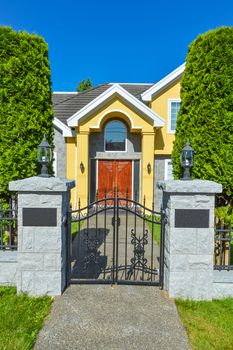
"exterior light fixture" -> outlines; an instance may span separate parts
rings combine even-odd
[[[147,171],[149,175],[151,172],[151,164],[149,162],[147,165]]]
[[[81,161],[80,166],[81,173],[84,173],[85,169],[83,162],[82,163]]]
[[[47,141],[46,138],[45,134],[44,134],[42,142],[38,146],[37,157],[38,155],[38,161],[42,166],[41,170],[41,174],[38,176],[45,177],[50,177],[50,175],[48,173],[48,169],[47,167],[52,158],[51,155],[51,147]]]
[[[194,165],[194,151],[190,145],[189,140],[188,138],[185,147],[182,149],[181,154],[181,165],[184,169],[183,176],[182,180],[191,180],[190,174],[190,170]]]

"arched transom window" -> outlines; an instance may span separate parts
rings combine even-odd
[[[105,128],[105,151],[125,151],[126,149],[127,128],[126,127],[124,123],[118,120],[113,120],[109,122],[108,122]]]

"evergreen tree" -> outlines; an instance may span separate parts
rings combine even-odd
[[[83,80],[81,81],[76,89],[77,92],[80,92],[91,89],[92,87],[92,81],[89,79],[85,80]]]
[[[9,181],[37,175],[40,167],[37,161],[37,147],[45,133],[48,141],[52,146],[53,134],[53,127],[52,123],[53,117],[51,98],[50,67],[48,57],[48,49],[47,45],[42,37],[24,32],[17,32],[7,27],[0,27],[0,197],[3,198],[9,196],[8,185]]]
[[[192,178],[205,179],[215,181],[223,185],[223,195],[220,196],[223,204],[231,203],[233,198],[233,90],[232,86],[233,78],[233,27],[222,27],[199,36],[189,47],[184,75],[181,84],[181,107],[177,121],[176,135],[172,157],[175,178],[180,178],[183,172],[180,165],[180,152],[189,137],[190,143],[195,151],[195,164],[192,170]]]

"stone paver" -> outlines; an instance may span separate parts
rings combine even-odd
[[[183,350],[190,349],[184,328],[178,316],[174,302],[166,297],[165,292],[156,287],[133,286],[107,285],[71,285],[61,297],[55,297],[51,314],[40,333],[35,346],[34,350],[64,350],[68,349],[79,350],[158,350],[172,350],[176,349]]]

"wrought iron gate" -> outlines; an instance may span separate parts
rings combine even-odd
[[[98,194],[96,201],[81,209],[80,201],[78,210],[69,211],[68,216],[68,236],[71,244],[68,245],[68,277],[69,283],[106,283],[154,285],[159,285],[163,288],[163,251],[164,243],[163,226],[163,216],[161,213],[154,211],[154,204],[151,209],[147,208],[144,198],[143,205],[127,197],[118,197],[116,191],[112,197],[98,199]],[[72,241],[71,236],[75,236]]]

